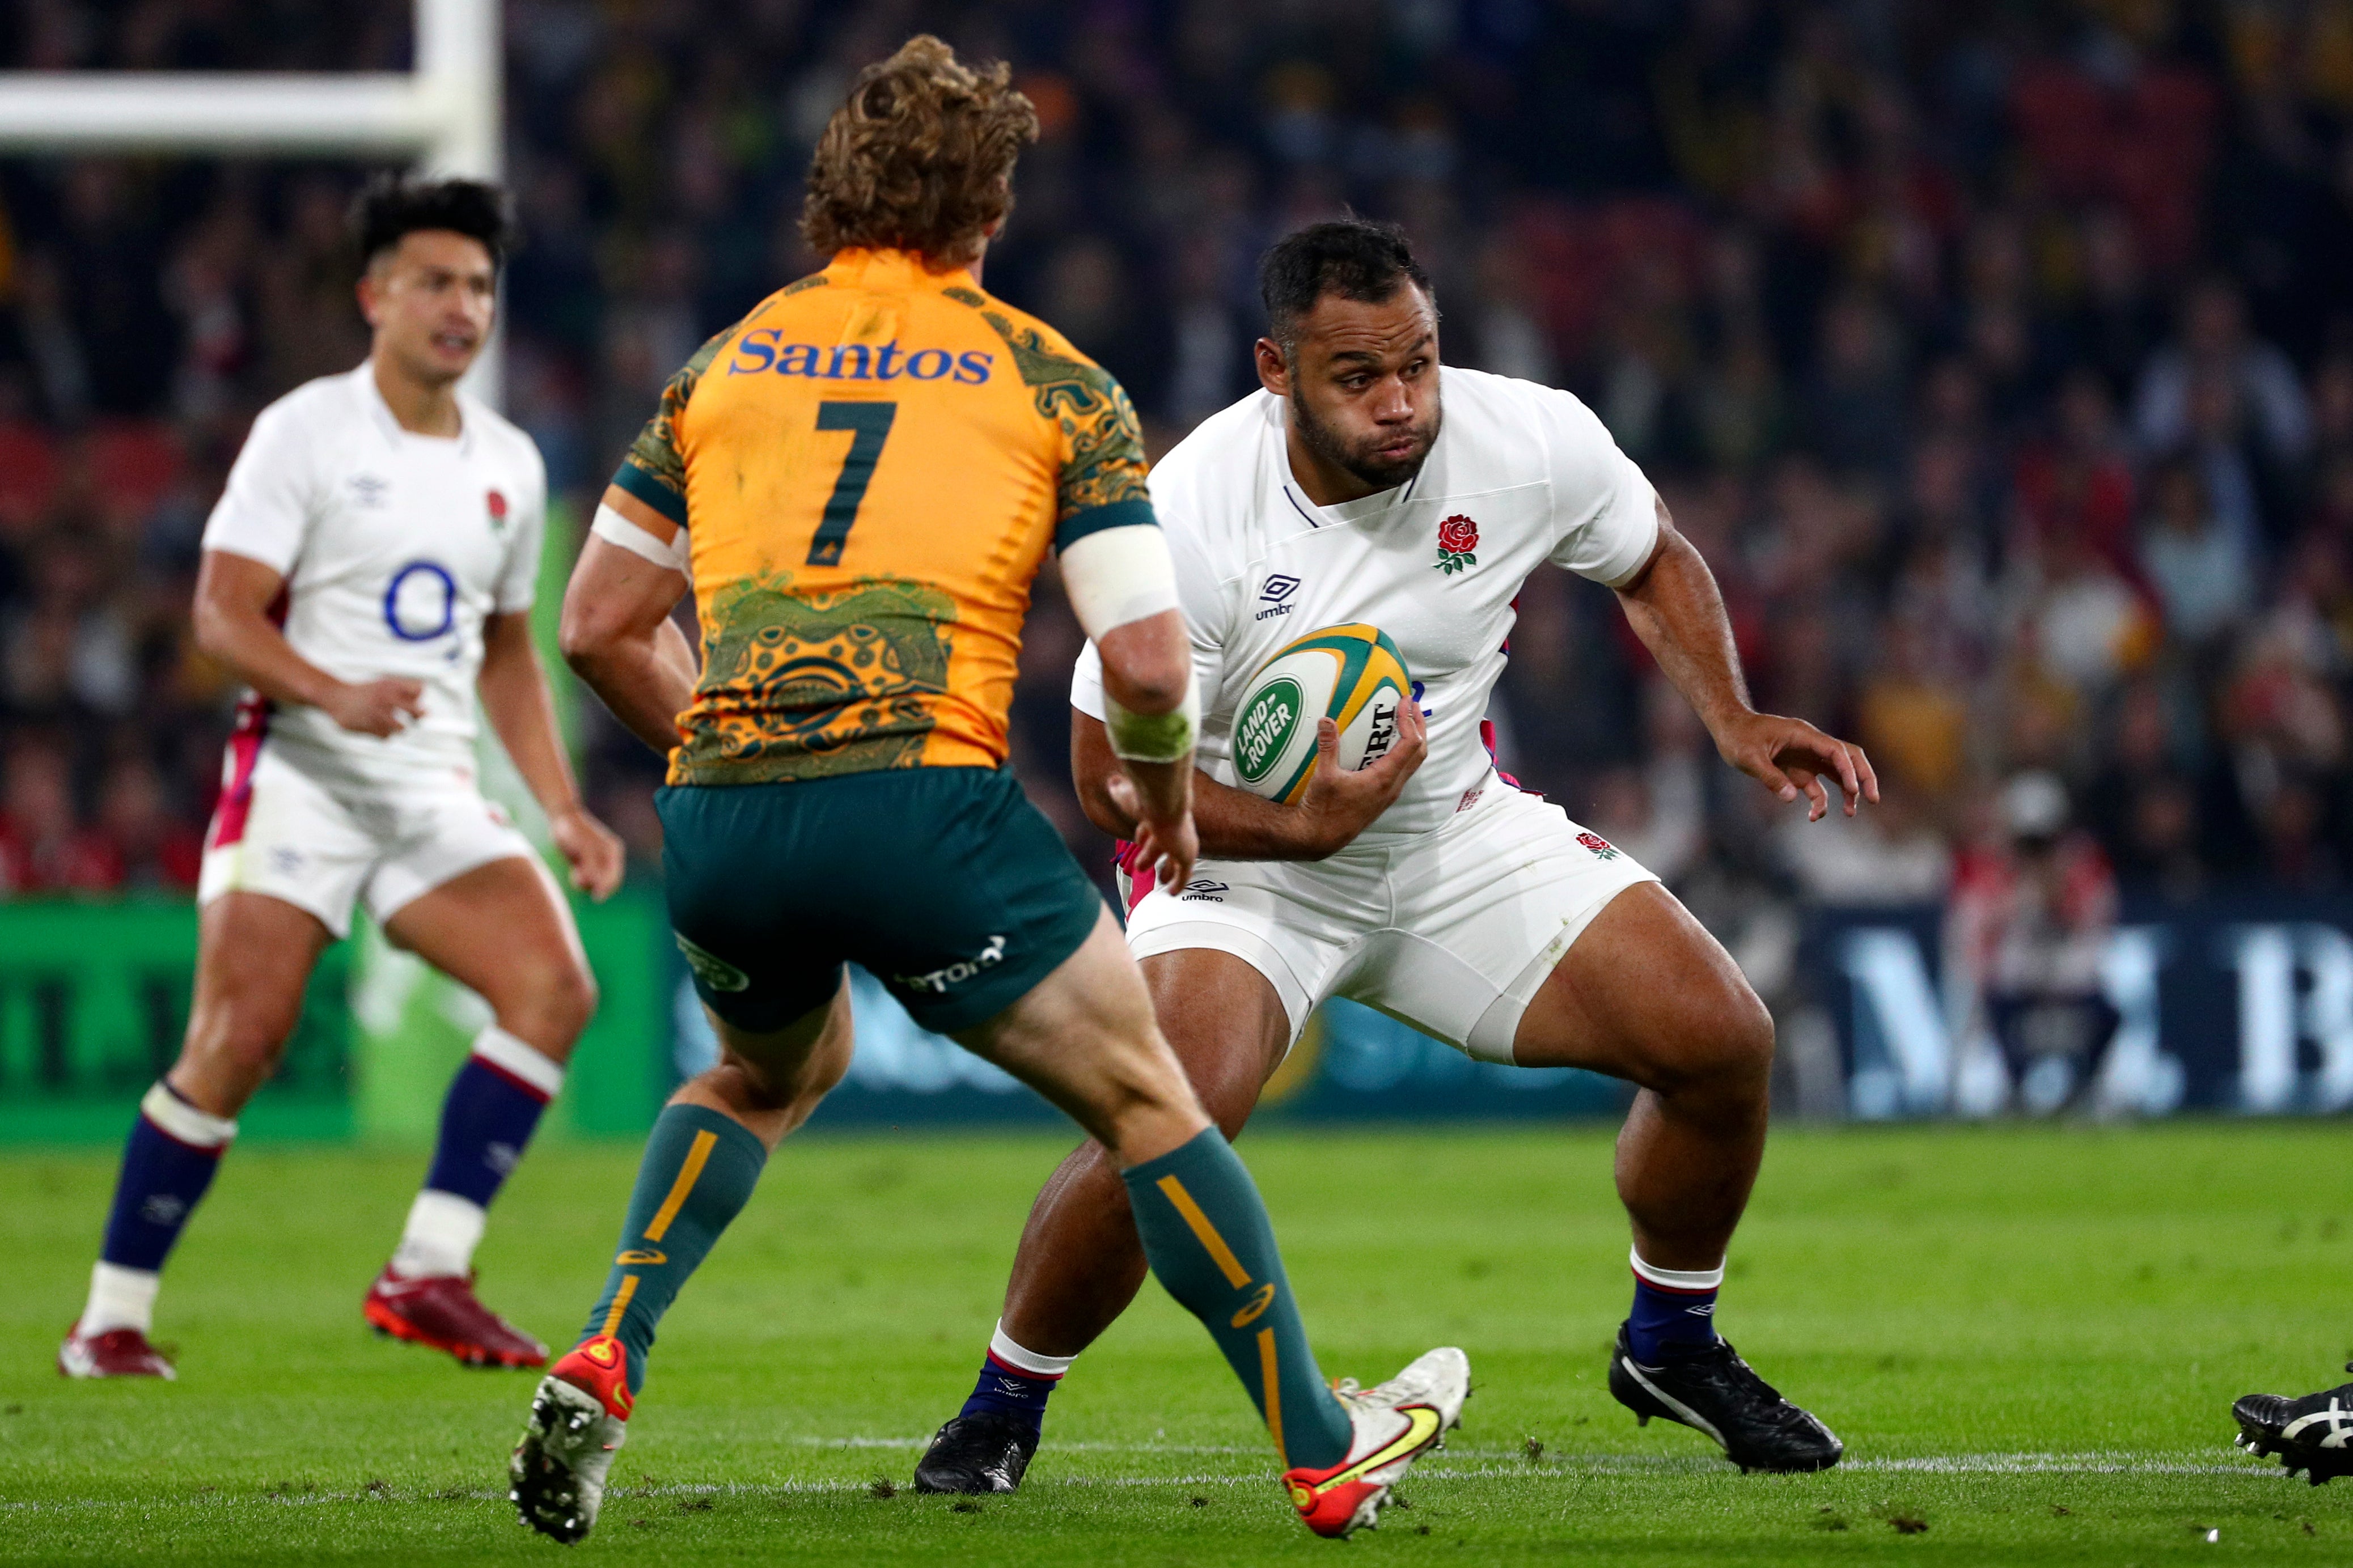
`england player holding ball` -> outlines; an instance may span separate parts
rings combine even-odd
[[[1726,760],[1819,819],[1835,785],[1850,815],[1878,788],[1862,751],[1800,721],[1752,709],[1713,575],[1598,419],[1568,393],[1440,364],[1437,313],[1427,279],[1396,230],[1350,220],[1307,226],[1275,246],[1261,269],[1270,334],[1255,347],[1262,391],[1207,420],[1152,471],[1150,487],[1173,553],[1205,711],[1195,806],[1202,859],[1185,888],[1133,884],[1129,932],[1162,1023],[1210,1114],[1233,1136],[1320,1000],[1337,994],[1375,1005],[1485,1061],[1596,1069],[1641,1086],[1618,1146],[1617,1185],[1632,1224],[1634,1301],[1610,1359],[1610,1390],[1635,1412],[1695,1426],[1746,1468],[1808,1471],[1837,1461],[1839,1439],[1762,1381],[1713,1328],[1726,1249],[1762,1159],[1773,1035],[1769,1016],[1726,953],[1646,869],[1497,773],[1482,730],[1524,578],[1546,561],[1613,587],[1634,630],[1704,719]],[[979,1385],[918,1465],[920,1489],[1012,1490],[1035,1449],[1049,1393],[1137,1290],[1144,1268],[1117,1173],[1092,1143],[1067,1158],[1033,1206]],[[1418,687],[1387,754],[1353,773],[1335,766],[1333,725],[1321,721],[1323,758],[1295,805],[1262,799],[1223,745],[1263,664],[1305,633],[1349,624],[1388,634]],[[1104,742],[1099,661],[1089,647],[1073,679],[1073,773],[1092,819],[1155,853]]]
[[[566,904],[529,843],[477,789],[475,698],[547,816],[575,886],[601,900],[620,881],[620,842],[580,804],[529,631],[546,503],[543,461],[529,437],[457,387],[489,336],[508,223],[501,194],[480,183],[384,180],[364,190],[352,214],[364,273],[356,293],[374,336],[366,363],[299,388],[260,414],[206,527],[195,614],[198,644],[248,682],[205,851],[195,993],[181,1057],[140,1103],[86,1309],[59,1350],[59,1371],[73,1377],[174,1375],[147,1339],[162,1267],[237,1131],[236,1117],[280,1062],[316,961],[363,903],[389,938],[481,994],[494,1013],[448,1089],[433,1162],[395,1254],[363,1301],[377,1330],[480,1364],[540,1365],[545,1349],[477,1301],[470,1270],[489,1204],[523,1149],[596,999]]]

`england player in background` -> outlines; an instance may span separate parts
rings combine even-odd
[[[1635,632],[1707,724],[1725,759],[1819,819],[1834,784],[1849,814],[1878,790],[1863,753],[1804,722],[1752,709],[1713,574],[1596,417],[1567,392],[1453,368],[1440,374],[1436,310],[1427,280],[1397,230],[1347,220],[1308,226],[1278,244],[1261,269],[1270,334],[1255,349],[1263,391],[1208,419],[1152,471],[1150,485],[1173,554],[1206,714],[1195,802],[1202,859],[1186,888],[1134,880],[1129,932],[1162,1022],[1211,1115],[1234,1136],[1319,1001],[1337,994],[1372,1005],[1487,1061],[1596,1069],[1641,1086],[1618,1145],[1617,1184],[1633,1227],[1634,1300],[1609,1363],[1610,1390],[1641,1416],[1679,1420],[1709,1435],[1744,1468],[1808,1471],[1836,1462],[1840,1441],[1756,1375],[1713,1328],[1727,1247],[1762,1160],[1773,1030],[1768,1014],[1725,952],[1646,869],[1496,772],[1482,724],[1524,579],[1546,561],[1613,587]],[[976,1391],[918,1465],[920,1490],[1006,1491],[1019,1484],[1056,1380],[1131,1300],[1144,1272],[1120,1180],[1096,1145],[1066,1159],[1033,1207]],[[1416,683],[1392,752],[1359,773],[1336,771],[1328,719],[1315,777],[1300,805],[1282,806],[1238,788],[1226,750],[1238,700],[1271,654],[1319,626],[1372,623],[1394,638]],[[1073,774],[1092,819],[1139,845],[1125,865],[1149,866],[1155,849],[1105,748],[1098,659],[1090,647],[1073,680]]]
[[[481,1364],[539,1365],[546,1351],[476,1300],[470,1270],[489,1205],[524,1147],[596,999],[566,903],[529,843],[479,791],[474,770],[476,700],[547,816],[575,886],[601,900],[623,874],[620,842],[581,805],[529,630],[546,506],[543,465],[530,437],[458,387],[489,336],[508,225],[502,194],[480,182],[379,179],[354,202],[352,223],[364,273],[356,295],[373,331],[371,357],[354,370],[302,385],[259,415],[206,528],[194,615],[198,645],[248,682],[203,862],[199,947],[192,1012],[179,1060],[144,1096],[130,1138],[87,1305],[58,1356],[67,1376],[174,1375],[148,1339],[161,1268],[237,1131],[236,1118],[280,1060],[315,963],[362,901],[390,939],[481,994],[494,1013],[449,1088],[432,1163],[394,1255],[364,1300],[364,1316],[378,1330]]]

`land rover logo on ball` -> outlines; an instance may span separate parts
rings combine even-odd
[[[1244,781],[1253,784],[1263,779],[1285,750],[1298,723],[1303,704],[1303,692],[1296,680],[1286,676],[1268,684],[1240,719],[1235,729],[1236,766]]]

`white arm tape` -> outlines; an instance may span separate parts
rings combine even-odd
[[[665,542],[608,505],[599,504],[591,527],[591,533],[656,564],[672,570],[683,576],[691,576],[690,542],[686,530],[681,529],[672,540]]]
[[[1179,762],[1192,752],[1198,735],[1200,712],[1198,683],[1188,669],[1185,693],[1176,708],[1163,715],[1139,715],[1124,709],[1106,690],[1103,695],[1106,729],[1113,754],[1123,760],[1162,763]]]
[[[1064,585],[1077,619],[1090,637],[1098,640],[1109,630],[1179,606],[1174,568],[1165,534],[1156,524],[1134,524],[1104,529],[1083,536],[1060,552],[1060,563]]]

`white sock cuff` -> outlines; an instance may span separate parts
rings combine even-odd
[[[143,1334],[151,1331],[153,1304],[160,1286],[160,1274],[112,1265],[101,1260],[94,1266],[88,1302],[76,1328],[82,1336],[93,1336],[117,1329],[132,1328]]]
[[[487,1214],[481,1206],[459,1195],[427,1187],[420,1191],[414,1201],[392,1263],[395,1273],[408,1279],[464,1275],[470,1270],[473,1254],[486,1228]]]
[[[216,1151],[225,1148],[237,1135],[237,1122],[207,1113],[178,1096],[159,1079],[150,1088],[140,1102],[141,1115],[173,1141],[204,1151]]]
[[[493,1025],[484,1028],[472,1043],[471,1055],[496,1071],[546,1100],[552,1100],[562,1089],[565,1068],[512,1034]]]
[[[1712,1270],[1675,1270],[1662,1268],[1646,1262],[1637,1249],[1629,1251],[1632,1270],[1639,1279],[1663,1289],[1683,1291],[1709,1291],[1720,1289],[1725,1278],[1725,1267],[1721,1263]]]
[[[1059,1379],[1066,1373],[1077,1358],[1050,1356],[1029,1351],[1012,1340],[1006,1331],[1000,1320],[995,1328],[988,1348],[990,1355],[1014,1368],[1035,1376]]]

